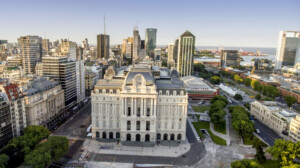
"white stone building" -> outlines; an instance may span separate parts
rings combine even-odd
[[[300,117],[299,115],[297,116],[291,120],[289,130],[289,137],[295,142],[296,142],[300,141]]]
[[[175,70],[170,72],[168,77],[159,78],[159,74],[153,74],[151,69],[144,66],[137,66],[130,69],[126,69],[117,74],[115,70],[110,67],[106,72],[104,79],[98,81],[92,93],[92,137],[96,139],[117,139],[123,141],[148,141],[153,142],[163,140],[168,140],[181,141],[186,139],[186,124],[187,114],[188,96],[186,92],[184,83],[179,78],[179,73]]]
[[[287,132],[289,128],[289,124],[291,121],[296,115],[296,113],[287,109],[283,109],[279,108],[279,107],[275,101],[256,101],[252,103],[251,104],[251,114],[257,119],[275,131],[280,134],[284,131]]]
[[[23,91],[23,92],[25,96],[25,105],[27,122],[27,126],[34,125],[42,125],[47,127],[48,122],[61,112],[65,107],[64,96],[64,92],[61,86],[58,82],[50,81],[48,79],[44,78],[41,77],[34,80],[31,84],[27,90]]]

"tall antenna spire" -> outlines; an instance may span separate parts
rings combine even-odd
[[[106,35],[106,31],[105,20],[105,13],[104,15],[104,35]]]

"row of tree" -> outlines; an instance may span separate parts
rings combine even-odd
[[[29,126],[24,129],[24,135],[17,137],[14,138],[8,142],[8,144],[1,149],[0,152],[1,153],[0,158],[4,158],[2,159],[4,160],[0,159],[0,167],[17,167],[23,163],[25,158],[33,155],[33,153],[32,152],[36,151],[36,148],[39,143],[42,146],[47,143],[40,143],[43,141],[47,141],[47,138],[51,140],[52,143],[53,139],[61,140],[61,137],[54,137],[48,138],[48,137],[50,133],[45,127],[41,126]],[[51,146],[55,148],[48,151],[55,150],[60,151],[62,148],[65,153],[66,151],[65,146],[56,146],[58,147]],[[42,151],[44,152],[40,152],[40,156],[44,157],[44,155],[41,155],[46,153],[48,152]],[[68,140],[66,144],[68,147]],[[57,156],[55,155],[50,155],[53,156]],[[36,167],[34,166],[32,165],[32,167]]]
[[[231,112],[232,120],[232,124],[233,128],[237,131],[242,138],[252,136],[252,135],[254,131],[254,125],[252,121],[251,123],[250,117],[249,119],[250,114],[244,107],[240,106],[232,106],[228,107],[230,114]]]
[[[253,89],[253,90],[257,91],[266,96],[273,98],[280,96],[280,92],[279,91],[276,87],[268,85],[261,85],[257,80],[253,80],[251,81],[251,85]]]
[[[206,70],[204,65],[200,63],[196,63],[198,64],[194,64],[194,71],[197,72],[198,72],[199,76],[205,79],[209,79],[215,75],[211,72],[209,72]]]
[[[226,115],[226,111],[225,113],[224,109],[228,103],[228,101],[224,96],[218,95],[212,98],[210,102],[211,104],[209,111],[209,115],[211,119],[211,122],[215,124],[216,128],[220,127],[224,127],[226,123],[224,116]]]

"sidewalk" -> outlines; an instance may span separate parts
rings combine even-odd
[[[105,142],[100,142],[96,140],[90,139],[85,140],[84,144],[83,145],[84,152],[82,153],[90,152],[98,154],[108,154],[129,155],[148,156],[152,156],[173,157],[178,157],[187,152],[190,150],[190,145],[187,139],[187,137],[185,141],[180,143],[179,146],[173,147],[175,146],[168,146],[156,145],[155,143],[154,147],[146,147],[126,146],[121,144],[121,143],[117,144],[116,142],[109,142],[111,143]]]
[[[212,124],[210,121],[210,129],[213,134],[220,137],[225,140],[226,140],[227,147],[228,146],[230,146],[230,142],[229,129],[228,130],[229,126],[228,124],[227,126],[228,120],[226,116],[226,135],[215,131],[214,128],[213,122]]]

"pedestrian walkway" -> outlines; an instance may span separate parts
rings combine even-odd
[[[122,145],[122,143],[113,142],[107,143],[109,142],[100,142],[97,140],[89,139],[85,140],[84,144],[83,145],[84,153],[89,152],[99,154],[111,154],[128,155],[149,156],[155,156],[174,157],[178,157],[187,152],[190,150],[190,145],[187,139],[186,137],[186,140],[182,142],[177,146],[174,146],[171,142],[169,146],[166,146],[166,144],[162,145],[158,145],[156,144],[152,147],[138,146],[134,146]]]
[[[213,134],[220,137],[221,138],[225,140],[226,140],[227,146],[230,146],[230,142],[229,129],[228,130],[227,128],[229,128],[229,125],[227,125],[228,121],[226,118],[226,129],[226,134],[224,134],[217,132],[214,130],[214,126],[213,123],[210,123],[210,129]]]

